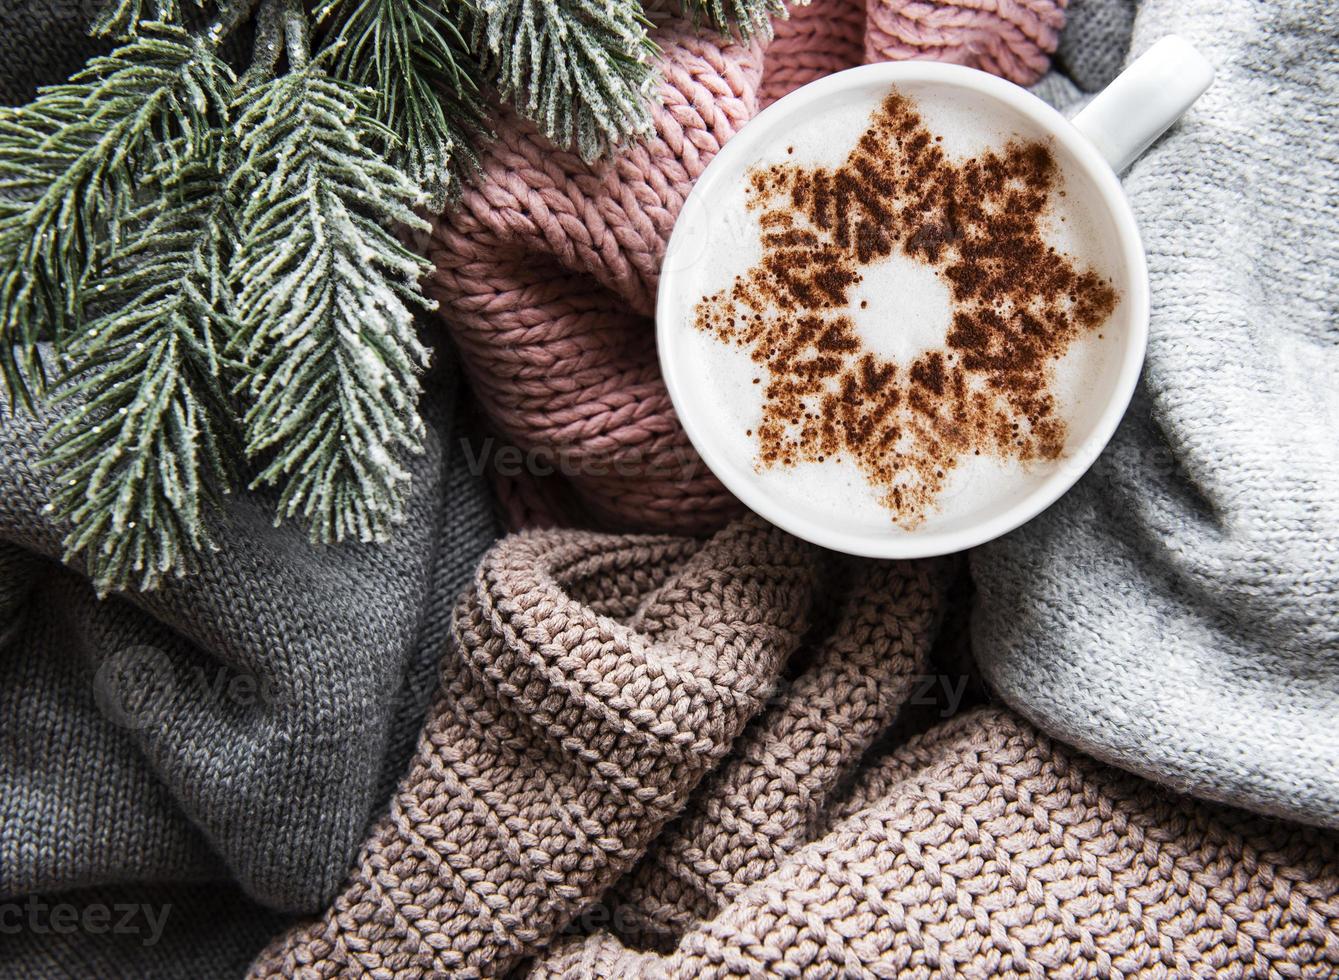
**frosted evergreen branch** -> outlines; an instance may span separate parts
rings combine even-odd
[[[302,0],[282,0],[281,18],[290,68],[300,70],[306,67],[311,57],[310,24]]]
[[[422,451],[424,428],[417,414],[419,374],[428,361],[405,301],[425,303],[417,283],[430,265],[403,247],[388,228],[393,223],[425,227],[410,209],[418,193],[416,185],[372,149],[379,135],[365,92],[323,75],[319,63],[265,83],[252,93],[236,124],[244,159],[230,186],[243,205],[237,220],[243,232],[233,266],[239,328],[232,347],[248,374],[236,392],[247,404],[244,422],[247,454],[268,460],[253,485],[280,486],[279,518],[303,517],[314,541],[382,540],[401,518],[410,480],[404,457]]]
[[[42,334],[62,343],[66,332],[81,321],[82,292],[92,271],[93,258],[103,242],[114,242],[122,215],[133,206],[139,179],[167,155],[178,168],[197,158],[219,120],[226,118],[228,92],[233,82],[230,70],[208,48],[175,26],[142,24],[140,36],[105,57],[97,57],[70,83],[41,90],[33,103],[0,117],[0,193],[10,201],[0,214],[0,365],[14,395],[30,400],[27,382],[42,383],[33,373],[35,339]]]
[[[196,38],[177,25],[185,0],[108,0],[95,30],[128,40],[66,84],[43,89],[28,107],[0,110],[0,373],[12,398],[31,403],[55,365],[69,370],[57,391],[65,414],[54,426],[47,452],[60,480],[52,507],[71,527],[66,556],[83,556],[100,590],[157,584],[164,575],[188,568],[209,541],[209,509],[233,478],[228,463],[248,456],[260,469],[252,483],[280,488],[278,520],[301,517],[315,541],[380,540],[403,515],[410,479],[406,458],[424,448],[417,403],[427,353],[416,337],[411,307],[428,305],[417,283],[430,266],[398,241],[394,226],[427,227],[411,210],[427,197],[435,208],[477,164],[473,146],[487,136],[481,88],[494,86],[558,145],[576,148],[587,160],[650,128],[656,50],[639,0],[314,0],[313,21],[302,0],[214,0],[215,17]],[[681,0],[690,14],[746,36],[766,31],[780,0]],[[217,53],[224,39],[254,15],[254,57],[239,83]]]
[[[150,175],[136,205],[123,218],[120,238],[104,257],[101,274],[92,285],[90,306],[99,311],[70,344],[70,373],[57,392],[67,410],[49,432],[44,462],[55,470],[55,489],[49,509],[73,526],[64,541],[67,561],[82,554],[99,594],[134,586],[152,589],[170,572],[180,574],[192,567],[196,553],[209,546],[208,512],[231,486],[235,425],[222,380],[225,369],[219,353],[233,331],[225,285],[226,248],[231,237],[216,158],[178,165],[167,159]]]
[[[262,80],[273,77],[283,49],[283,12],[278,0],[263,0],[255,17],[252,62],[239,81],[239,91],[245,92]]]
[[[772,35],[771,18],[787,16],[786,0],[682,0],[684,11],[697,21],[705,20],[718,31],[735,33],[745,40],[755,36],[768,40]],[[792,0],[792,2],[807,3],[807,0]]]
[[[125,38],[136,36],[141,20],[164,23],[177,23],[180,15],[178,0],[152,0],[153,13],[147,16],[144,12],[145,0],[107,0],[90,29],[90,33],[96,36],[107,36]]]
[[[394,137],[382,148],[391,163],[401,168],[428,190],[430,208],[441,209],[457,183],[477,171],[479,161],[472,145],[484,132],[484,108],[476,79],[482,73],[463,36],[437,0],[329,0],[317,9],[317,22],[332,25],[325,42],[334,52],[331,74],[373,92],[372,114]]]
[[[537,123],[543,133],[559,145],[575,147],[585,159],[592,159],[630,137],[647,133],[652,126],[648,103],[655,81],[651,58],[659,51],[646,32],[649,24],[637,0],[478,0],[474,7],[472,39],[478,57],[504,97],[514,101],[519,111]]]
[[[216,47],[252,14],[260,0],[215,0],[216,16],[205,31],[205,39]],[[203,6],[205,0],[196,0]]]

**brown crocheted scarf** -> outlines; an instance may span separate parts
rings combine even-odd
[[[367,844],[342,894],[326,914],[278,939],[253,967],[255,976],[495,977],[524,964],[535,976],[1114,976],[1131,974],[1332,975],[1339,969],[1339,848],[1331,835],[1176,797],[1059,746],[1004,709],[974,709],[900,745],[875,746],[927,671],[943,595],[938,566],[837,559],[750,519],[708,540],[536,531],[507,539],[488,556],[458,608],[453,645],[442,661],[441,685],[411,771]]]

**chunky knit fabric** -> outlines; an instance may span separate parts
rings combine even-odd
[[[1028,82],[1044,71],[1064,16],[1058,0],[1011,0],[1007,3],[820,0],[778,23],[778,37],[767,51],[680,26],[662,32],[664,107],[655,113],[656,134],[610,160],[588,166],[572,154],[556,152],[531,126],[511,116],[499,121],[499,139],[486,155],[483,178],[439,221],[430,240],[420,243],[437,266],[428,288],[458,340],[485,411],[501,437],[528,452],[533,469],[557,471],[554,480],[509,480],[502,493],[515,526],[580,518],[604,526],[701,531],[716,528],[739,507],[701,463],[675,417],[659,373],[651,321],[659,264],[679,209],[697,177],[721,146],[765,104],[798,84],[866,60],[915,57],[947,58]]]
[[[967,65],[997,74],[1023,85],[1045,73],[1064,21],[1064,0],[1011,0],[1004,2],[981,0],[941,3],[928,0],[906,0],[896,3],[874,3],[870,4],[866,42],[867,61],[924,58]]]
[[[872,763],[848,798],[832,806],[833,826],[707,920],[684,933],[669,955],[636,952],[608,930],[558,943],[529,973],[532,978],[674,977],[841,976],[895,977],[1280,976],[1331,978],[1339,968],[1339,849],[1333,836],[1194,803],[1097,765],[1039,734],[1031,725],[1001,709],[975,709]]]
[[[253,966],[254,976],[476,977],[504,975],[528,955],[535,976],[976,976],[1266,974],[1326,976],[1339,969],[1339,847],[1334,836],[1184,799],[1081,757],[1003,709],[974,710],[901,745],[876,742],[926,672],[943,593],[939,565],[834,559],[750,518],[707,540],[546,531],[508,538],[487,557],[461,605],[436,700],[410,772],[360,857],[345,891],[325,915],[282,936]]]
[[[351,882],[324,920],[292,935],[262,961],[263,972],[289,972],[309,965],[319,975],[387,969],[454,975],[501,973],[537,947],[628,867],[760,706],[805,627],[817,573],[812,549],[752,522],[720,534],[706,550],[689,538],[644,539],[552,532],[515,538],[486,558],[456,616],[453,650],[443,661],[440,689],[414,765],[361,857]]]

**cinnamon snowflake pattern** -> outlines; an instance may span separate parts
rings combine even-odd
[[[951,160],[910,99],[893,89],[871,116],[870,124],[841,166],[808,168],[788,163],[756,168],[749,173],[748,207],[759,215],[762,259],[725,289],[701,299],[695,311],[695,326],[749,352],[763,386],[762,418],[752,435],[761,468],[850,459],[856,462],[897,524],[910,528],[922,522],[956,466],[970,454],[1029,461],[1057,459],[1062,453],[1068,429],[1053,396],[1054,366],[1077,337],[1106,323],[1118,301],[1112,283],[1049,245],[1042,233],[1053,193],[1059,192],[1059,169],[1047,143],[1015,139],[971,159]],[[868,267],[897,253],[932,267],[945,284],[952,306],[945,343],[905,364],[880,356],[864,343],[853,319],[851,295]]]

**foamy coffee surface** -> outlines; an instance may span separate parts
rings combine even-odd
[[[730,453],[747,454],[763,491],[808,511],[831,512],[849,526],[928,528],[1017,496],[1066,458],[1072,419],[1105,378],[1111,343],[1103,329],[1118,304],[1100,234],[1045,137],[983,126],[992,117],[972,95],[911,93],[892,89],[867,102],[847,101],[789,128],[768,146],[719,205],[732,233],[715,235],[694,268],[693,341],[707,396],[720,403],[719,420]]]

